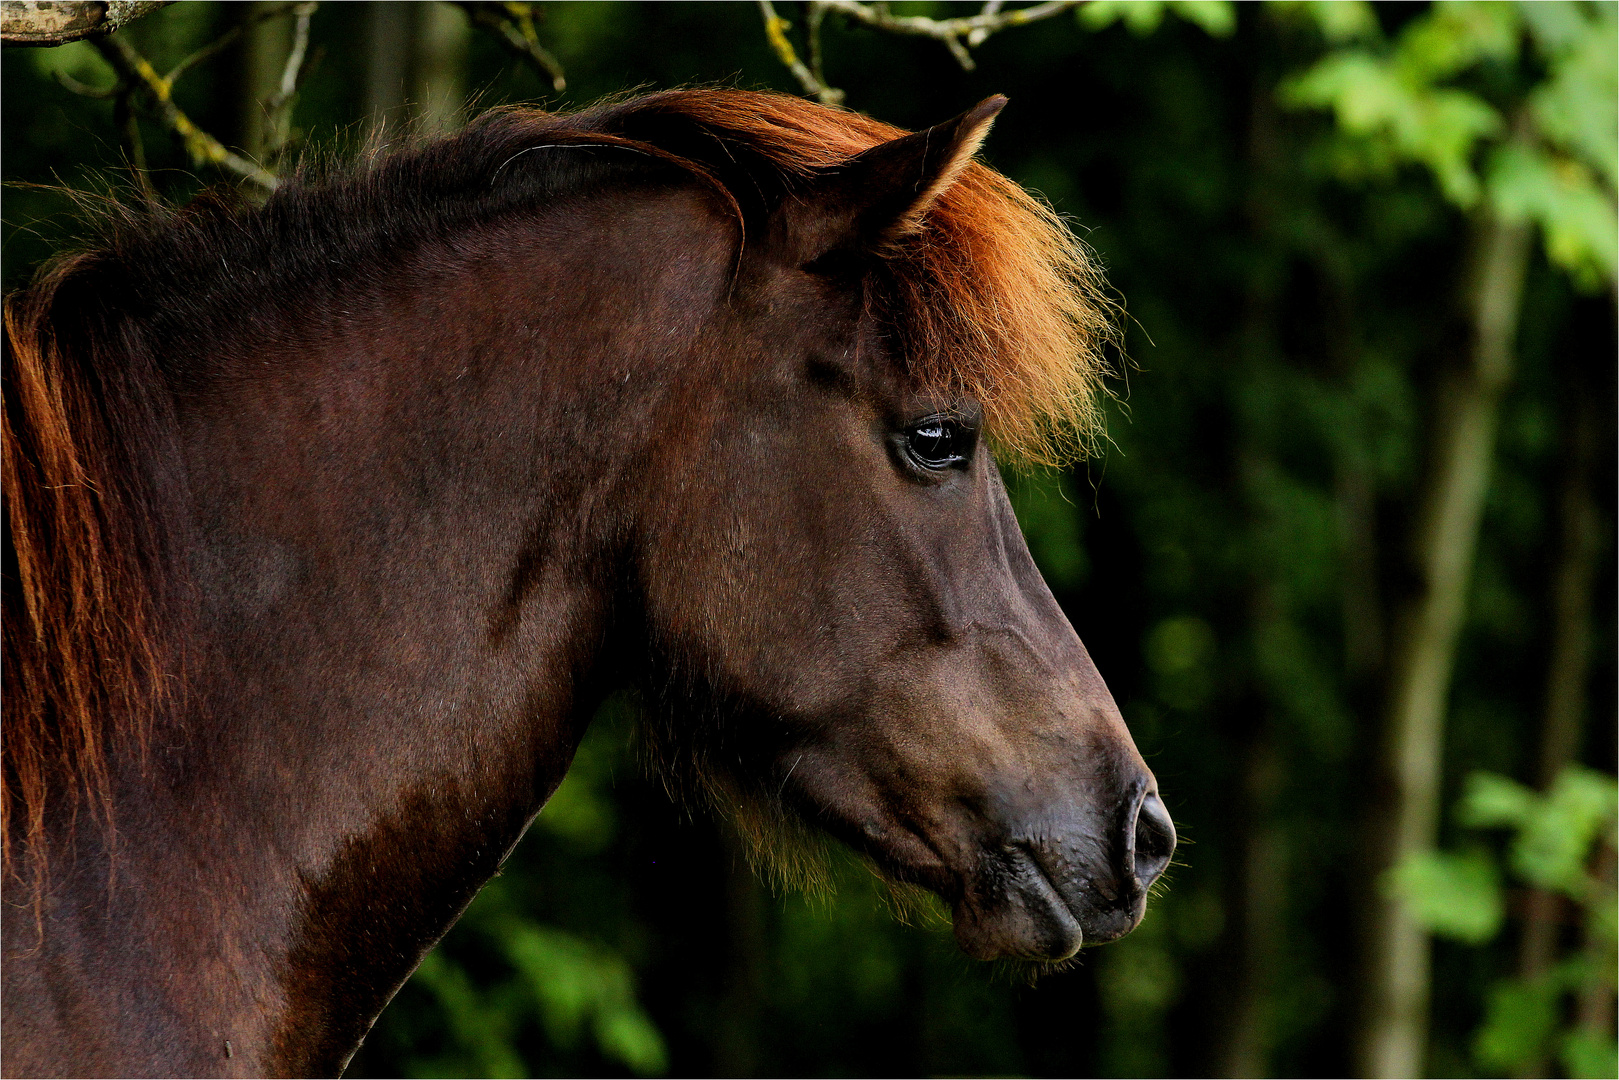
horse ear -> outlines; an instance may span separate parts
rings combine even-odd
[[[997,94],[948,122],[877,145],[836,168],[826,170],[786,200],[776,212],[771,235],[800,266],[840,251],[878,251],[920,230],[928,211],[966,168],[1008,98]]]

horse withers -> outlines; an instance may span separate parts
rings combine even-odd
[[[1109,314],[1087,256],[1048,208],[972,158],[1003,98],[917,135],[787,96],[697,89],[659,93],[566,115],[500,110],[447,139],[386,155],[353,173],[300,174],[258,208],[211,197],[178,212],[146,206],[109,216],[102,241],[59,264],[6,304],[5,880],[4,1072],[17,1074],[326,1074],[340,1071],[386,1002],[505,857],[562,777],[596,704],[619,685],[643,689],[657,759],[756,822],[792,816],[840,836],[895,879],[933,889],[951,906],[957,940],[972,956],[1059,960],[1132,929],[1175,844],[1170,818],[1103,682],[1029,557],[991,454],[1050,462],[1090,432]]]

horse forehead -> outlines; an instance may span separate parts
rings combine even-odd
[[[729,307],[733,318],[728,331],[750,344],[751,350],[764,359],[821,361],[836,364],[852,375],[855,366],[870,369],[888,360],[884,336],[869,316],[862,282],[787,268],[771,267],[756,269],[745,266],[739,274]]]

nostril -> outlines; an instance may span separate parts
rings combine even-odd
[[[1176,834],[1166,809],[1158,795],[1154,793],[1146,796],[1138,810],[1135,823],[1134,870],[1138,885],[1143,889],[1149,887],[1166,869],[1175,848]]]

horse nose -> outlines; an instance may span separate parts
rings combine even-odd
[[[1133,843],[1127,846],[1132,850],[1134,876],[1139,889],[1145,891],[1167,868],[1176,845],[1176,833],[1166,808],[1157,793],[1148,791],[1137,806],[1131,826],[1133,833]]]

